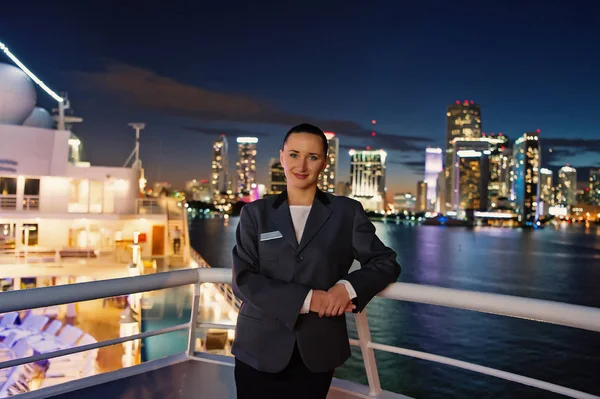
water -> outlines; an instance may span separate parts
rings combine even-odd
[[[375,223],[379,237],[397,251],[403,270],[399,281],[551,300],[600,308],[600,228],[572,227],[532,231],[490,228],[472,229]],[[414,304],[375,298],[367,309],[373,341],[449,357],[531,377],[599,395],[600,386],[597,382],[597,374],[600,369],[600,334],[570,328],[428,305]],[[551,398],[560,396],[536,389],[444,365],[376,351],[376,356],[383,388],[417,398],[501,398],[530,397]],[[190,236],[193,245],[213,267],[231,267],[231,255],[238,218],[233,218],[226,223],[221,219],[196,220],[191,223]],[[367,384],[360,351],[353,348],[353,355],[344,366],[336,371],[336,376]],[[354,322],[349,318],[350,335],[356,337]]]

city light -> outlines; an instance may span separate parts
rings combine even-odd
[[[481,157],[483,152],[471,150],[461,150],[456,152],[457,155],[462,158],[469,157]]]
[[[326,136],[327,140],[330,140],[334,138],[335,137],[335,133],[331,132],[324,132],[325,136]]]
[[[516,217],[517,215],[512,213],[500,212],[489,212],[477,211],[473,213],[475,217],[499,218],[503,218],[506,219]]]
[[[428,153],[442,153],[442,149],[440,148],[427,148],[426,151]]]
[[[58,102],[62,102],[65,100],[57,94],[52,90],[45,84],[34,74],[14,55],[10,51],[7,46],[0,42],[0,49],[24,72],[37,84],[49,95]]]
[[[239,137],[235,140],[240,144],[254,144],[258,143],[258,138],[254,137]]]

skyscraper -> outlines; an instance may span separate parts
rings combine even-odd
[[[458,100],[447,107],[446,142],[446,161],[445,165],[446,187],[445,191],[448,195],[446,196],[446,204],[450,210],[452,207],[452,195],[449,195],[452,191],[452,186],[455,179],[453,175],[454,169],[453,165],[454,155],[453,156],[454,147],[453,143],[455,139],[476,139],[482,137],[482,131],[481,110],[480,106],[473,101],[467,100],[462,101]]]
[[[427,209],[427,193],[428,191],[427,182],[423,181],[418,181],[417,185],[416,206],[416,211],[426,211]]]
[[[229,180],[228,171],[228,141],[223,133],[218,139],[213,142],[213,151],[211,171],[211,189],[213,198],[221,193],[225,193],[228,189],[227,185]]]
[[[451,209],[455,211],[465,211],[469,209],[478,210],[487,210],[488,204],[489,165],[490,141],[493,139],[481,137],[479,138],[457,138],[453,140],[453,148],[451,152],[453,156],[451,163],[451,174],[454,180],[452,181],[450,194],[447,199],[451,202]]]
[[[516,206],[516,210],[519,216],[519,221],[526,226],[533,226],[538,222],[539,216],[539,208],[538,204],[540,197],[540,192],[539,175],[541,167],[541,149],[538,131],[534,132],[526,133],[515,142],[514,147],[514,193]]]
[[[496,135],[494,134],[483,136],[490,141],[489,166],[488,201],[488,203],[493,208],[497,206],[500,198],[506,198],[509,194],[509,159],[507,147],[509,142],[509,138],[501,133]]]
[[[459,150],[455,152],[456,165],[454,174],[455,178],[455,186],[454,209],[456,212],[470,210],[479,210],[487,208],[487,192],[488,180],[486,174],[488,158],[481,151],[469,150]]]
[[[339,140],[334,133],[327,132],[325,133],[328,143],[328,164],[324,171],[319,175],[319,188],[323,191],[331,193],[336,193],[336,181],[338,174],[338,164],[339,144]]]
[[[447,113],[446,150],[452,150],[452,143],[455,138],[478,138],[482,136],[481,113],[480,106],[472,101],[465,100],[462,102],[457,100],[455,104],[448,105]]]
[[[237,137],[238,149],[238,159],[236,163],[237,174],[236,193],[239,195],[245,195],[249,194],[253,184],[255,184],[256,178],[256,145],[259,139],[255,137]]]
[[[435,210],[437,199],[437,182],[439,173],[443,170],[443,154],[441,148],[427,148],[425,156],[425,173],[424,180],[427,184],[427,210]]]
[[[552,171],[546,168],[540,168],[540,207],[539,214],[545,216],[549,215],[549,208],[554,206],[554,194],[553,179],[553,175]]]
[[[386,191],[385,181],[386,161],[387,153],[383,150],[350,150],[351,162],[351,169],[350,173],[351,185],[351,196],[360,201],[365,209],[374,210],[383,210],[384,206]]]
[[[577,174],[576,169],[567,165],[561,168],[558,173],[557,192],[556,200],[558,205],[569,208],[576,204],[577,182]]]
[[[589,200],[591,205],[600,206],[600,169],[590,169],[589,184]]]
[[[268,194],[279,194],[285,189],[286,185],[286,179],[284,169],[280,162],[280,159],[272,158],[269,164],[270,183],[268,189]]]

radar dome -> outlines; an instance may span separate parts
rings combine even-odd
[[[23,124],[23,125],[28,126],[49,129],[53,127],[54,122],[53,118],[50,114],[46,109],[37,106],[27,118]]]
[[[0,63],[0,124],[19,125],[23,123],[32,112],[35,106],[36,100],[36,91],[33,83],[25,73],[17,67],[7,64]]]

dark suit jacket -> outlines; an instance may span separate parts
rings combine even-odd
[[[317,313],[299,314],[310,289],[329,290],[340,278],[349,281],[357,293],[356,311],[361,311],[374,296],[399,277],[400,271],[395,252],[383,244],[375,234],[375,229],[358,201],[317,191],[300,243],[296,239],[286,193],[249,203],[243,207],[236,233],[236,245],[233,250],[233,288],[235,295],[243,301],[239,314],[232,352],[239,360],[261,371],[278,372],[284,369],[290,360],[296,341],[304,363],[313,372],[329,371],[343,364],[350,355],[350,351],[345,316],[319,318]],[[261,233],[281,232],[282,238],[261,240]],[[354,259],[360,261],[361,269],[348,274]],[[280,235],[276,233],[267,238]]]

